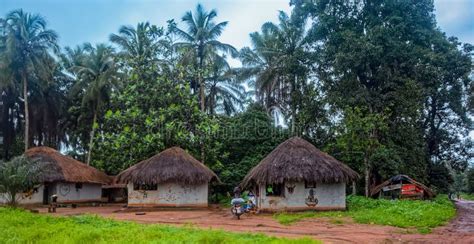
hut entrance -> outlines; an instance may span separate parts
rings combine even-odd
[[[43,204],[45,205],[49,204],[49,187],[46,183],[43,188]]]
[[[125,184],[113,184],[109,185],[106,185],[102,186],[102,198],[108,202],[111,203],[115,203],[126,202],[128,197],[128,192],[127,185]]]

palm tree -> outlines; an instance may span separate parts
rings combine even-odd
[[[40,78],[44,80],[50,80],[54,70],[51,65],[52,61],[51,51],[55,53],[59,50],[57,43],[58,36],[55,32],[46,28],[46,22],[44,18],[39,15],[27,13],[21,10],[15,10],[7,14],[6,19],[6,55],[9,62],[9,67],[19,78],[23,86],[24,118],[25,119],[24,138],[24,147],[26,152],[29,146],[29,129],[30,125],[28,97],[28,83]]]
[[[264,24],[261,29],[261,33],[255,32],[250,34],[252,48],[246,47],[242,48],[240,52],[239,57],[244,67],[235,69],[240,79],[245,80],[249,79],[250,85],[254,87],[257,100],[265,106],[267,110],[271,111],[279,106],[277,100],[277,93],[279,86],[280,76],[284,70],[282,70],[283,56],[279,53],[280,45],[277,35],[279,35],[274,28],[270,28],[269,24]]]
[[[121,51],[119,55],[128,65],[132,69],[143,78],[150,69],[150,65],[160,65],[163,61],[158,57],[163,51],[165,44],[166,46],[165,40],[159,38],[163,36],[163,29],[151,24],[147,22],[137,23],[136,28],[129,26],[121,26],[118,34],[110,34],[110,41],[114,43],[120,47]]]
[[[181,38],[184,42],[179,42],[174,45],[177,49],[184,52],[184,57],[193,60],[187,62],[193,63],[196,66],[201,109],[204,112],[206,108],[205,89],[204,70],[206,58],[207,58],[213,55],[217,52],[229,53],[233,55],[237,53],[236,49],[232,46],[221,42],[217,40],[228,23],[227,21],[217,23],[213,20],[216,18],[217,14],[216,10],[206,11],[201,4],[198,4],[194,13],[190,11],[186,12],[182,19],[187,27],[186,31],[176,27],[172,31]]]
[[[116,89],[117,85],[120,80],[120,75],[118,71],[118,67],[114,60],[114,51],[111,47],[104,44],[99,44],[94,47],[89,44],[85,44],[84,49],[86,50],[85,57],[81,60],[79,64],[72,67],[72,71],[77,75],[77,81],[73,88],[73,94],[82,93],[82,103],[84,107],[89,107],[93,116],[90,133],[87,158],[86,163],[90,164],[93,147],[93,142],[96,128],[98,127],[97,121],[99,112],[103,104],[109,100],[111,92]]]
[[[209,81],[206,87],[207,93],[206,104],[209,114],[214,114],[218,110],[223,112],[228,115],[235,113],[242,108],[247,94],[244,87],[242,85],[239,80],[235,79],[235,75],[225,58],[219,55],[213,55],[212,60],[208,63],[210,63],[209,71],[210,75],[205,79]]]
[[[298,97],[298,89],[305,82],[308,70],[306,43],[306,26],[305,18],[294,12],[291,17],[281,10],[279,16],[279,24],[270,23],[266,23],[262,26],[261,33],[255,32],[250,35],[253,48],[244,47],[240,52],[240,58],[243,65],[243,68],[237,70],[241,79],[245,79],[254,78],[251,84],[255,87],[257,95],[257,99],[270,111],[276,110],[283,111],[289,107],[289,114],[291,114],[292,133],[295,129],[296,119],[296,101]]]
[[[60,62],[62,66],[64,72],[65,72],[69,75],[75,76],[73,67],[81,65],[83,62],[84,58],[86,58],[84,45],[79,45],[74,48],[68,47],[64,47],[64,52],[60,54]]]
[[[14,121],[16,113],[10,112],[15,110],[16,106],[17,98],[20,97],[17,85],[14,81],[14,78],[10,68],[10,61],[7,56],[6,50],[7,24],[5,20],[0,18],[0,95],[1,99],[0,106],[2,114],[0,116],[1,135],[3,138],[3,149],[4,153],[3,157],[8,161],[10,157],[10,149],[14,139],[15,129],[15,125]]]

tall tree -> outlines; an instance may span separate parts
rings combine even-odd
[[[411,1],[392,1],[388,0],[370,1],[294,1],[295,6],[313,18],[313,24],[310,33],[318,64],[316,71],[332,107],[336,110],[342,111],[348,107],[365,107],[367,115],[374,114],[383,114],[388,109],[388,131],[384,136],[378,135],[377,139],[390,146],[394,155],[401,158],[400,171],[427,183],[430,178],[426,177],[435,167],[436,152],[443,145],[452,145],[450,150],[440,149],[445,155],[439,164],[442,166],[466,160],[466,156],[459,160],[462,151],[451,150],[457,148],[465,148],[471,143],[465,143],[461,139],[470,123],[466,115],[466,109],[462,109],[467,99],[467,90],[472,82],[467,78],[471,70],[469,55],[461,49],[460,45],[449,40],[436,26],[433,1],[429,0]],[[431,125],[440,125],[444,130],[429,129]],[[374,170],[371,175],[382,175]],[[433,138],[436,143],[430,143]]]
[[[167,40],[163,38],[164,34],[163,28],[160,28],[147,22],[140,22],[136,27],[128,26],[124,26],[120,27],[118,34],[110,34],[110,41],[119,46],[120,50],[118,56],[122,62],[122,64],[126,66],[124,70],[129,70],[135,73],[142,79],[150,78],[150,76],[154,76],[158,70],[158,66],[164,62],[161,57],[166,49],[167,44]],[[149,69],[151,65],[154,69]]]
[[[197,75],[197,82],[199,87],[200,107],[202,112],[206,111],[205,86],[204,71],[206,58],[211,56],[218,52],[228,53],[235,55],[237,52],[235,48],[229,44],[223,43],[217,40],[222,33],[228,22],[226,21],[218,23],[214,22],[217,15],[216,10],[206,11],[201,4],[198,4],[194,13],[189,11],[182,17],[182,21],[186,24],[187,30],[185,30],[175,27],[172,31],[181,38],[184,42],[178,42],[174,44],[176,48],[184,53],[183,57],[185,57],[192,64],[196,67]]]
[[[44,18],[39,15],[27,13],[21,10],[15,10],[7,14],[6,19],[6,55],[9,60],[9,66],[15,74],[15,79],[22,83],[23,89],[24,115],[25,124],[24,131],[24,147],[26,151],[30,145],[30,116],[28,99],[29,93],[28,84],[40,79],[47,80],[51,80],[52,74],[54,70],[51,65],[53,63],[51,54],[58,51],[57,41],[58,37],[55,32],[46,28],[46,22]]]
[[[114,60],[114,51],[110,46],[103,44],[99,44],[94,47],[89,44],[85,44],[86,55],[79,64],[72,67],[72,69],[77,75],[77,82],[73,88],[75,93],[82,93],[82,105],[90,108],[90,112],[92,115],[91,126],[89,138],[87,158],[86,163],[90,164],[95,132],[98,127],[97,121],[98,119],[98,114],[103,105],[109,100],[110,94],[113,89],[117,89],[118,82],[120,81],[120,74],[118,71],[118,67]]]
[[[209,61],[208,76],[206,76],[206,80],[208,80],[206,87],[207,92],[206,105],[209,114],[215,114],[216,110],[229,115],[236,113],[240,109],[242,109],[247,95],[245,89],[240,81],[236,79],[236,76],[225,58],[218,55],[213,55]]]
[[[254,87],[257,100],[269,111],[279,107],[279,94],[278,94],[280,86],[278,84],[280,80],[279,77],[282,72],[281,64],[283,61],[283,57],[277,54],[279,44],[280,46],[275,27],[271,29],[272,25],[264,24],[261,29],[261,33],[257,32],[251,33],[250,36],[252,44],[252,48],[248,47],[244,47],[240,52],[239,57],[244,67],[236,69],[240,79],[250,79],[250,85]]]
[[[299,99],[308,82],[307,80],[310,66],[306,34],[307,34],[306,22],[306,18],[294,10],[291,16],[280,10],[279,15],[279,21],[277,24],[269,22],[262,25],[262,33],[255,32],[250,35],[252,41],[253,49],[247,48],[243,48],[241,52],[241,59],[244,66],[240,71],[242,78],[254,78],[255,86],[259,99],[264,99],[263,101],[270,110],[273,106],[277,108],[290,118],[291,124],[291,131],[295,134],[297,114]]]

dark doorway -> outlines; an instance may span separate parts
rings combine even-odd
[[[44,185],[43,190],[43,204],[46,205],[49,203],[49,189],[48,185]]]

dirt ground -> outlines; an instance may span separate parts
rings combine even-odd
[[[458,210],[458,215],[451,223],[443,227],[435,228],[431,234],[416,234],[416,230],[410,230],[387,226],[356,224],[350,219],[345,219],[340,223],[332,222],[328,219],[320,218],[305,219],[289,226],[281,225],[269,215],[263,214],[242,216],[240,221],[232,217],[229,209],[181,210],[159,210],[147,212],[143,215],[137,215],[133,212],[123,211],[120,205],[111,205],[100,207],[59,208],[55,215],[76,215],[88,213],[118,220],[128,220],[147,224],[156,223],[174,225],[190,225],[202,228],[221,229],[236,232],[264,233],[270,235],[289,237],[308,237],[324,241],[326,243],[474,243],[474,201],[460,201],[456,203]],[[48,209],[40,209],[40,213],[46,213]]]

